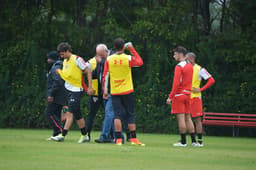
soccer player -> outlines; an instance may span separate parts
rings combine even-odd
[[[64,58],[63,69],[61,70],[62,69],[57,70],[58,73],[65,82],[65,88],[67,89],[68,95],[68,111],[66,115],[66,120],[64,128],[62,134],[59,135],[55,137],[52,137],[52,140],[59,141],[64,141],[64,138],[67,134],[72,124],[73,120],[73,116],[74,116],[81,131],[81,136],[79,140],[78,139],[78,143],[83,143],[89,140],[89,137],[88,137],[84,119],[81,113],[80,106],[80,100],[82,96],[83,92],[82,84],[83,82],[83,74],[87,74],[88,82],[89,85],[87,93],[92,96],[94,92],[91,85],[92,77],[91,72],[89,68],[89,63],[85,63],[83,59],[71,53],[71,47],[68,43],[64,42],[63,42],[58,45],[57,49],[60,54],[61,57]]]
[[[124,53],[125,47],[124,39],[118,38],[114,40],[114,45],[116,53],[108,57],[105,63],[104,70],[103,78],[103,82],[104,96],[106,97],[108,94],[107,85],[108,75],[110,78],[110,90],[112,101],[113,108],[114,112],[114,121],[116,138],[116,145],[122,145],[122,134],[121,136],[122,125],[121,118],[127,116],[128,127],[130,131],[131,136],[130,141],[132,145],[137,145],[146,146],[137,139],[136,134],[135,112],[134,109],[134,98],[133,93],[134,91],[132,78],[131,67],[137,67],[143,65],[143,61],[139,55],[136,51],[131,43],[126,44],[127,49],[131,52],[133,56]]]
[[[193,78],[192,85],[191,102],[190,111],[191,109],[191,114],[192,118],[194,118],[196,126],[196,130],[198,137],[198,146],[201,147],[203,146],[202,135],[202,126],[201,117],[203,114],[202,109],[202,105],[201,92],[205,90],[214,84],[215,81],[213,77],[208,73],[206,69],[201,67],[200,65],[196,64],[196,55],[193,53],[189,53],[185,55],[188,60],[193,66]],[[200,87],[201,81],[202,79],[207,80],[207,82],[201,89]]]
[[[184,47],[180,46],[179,46],[173,50],[174,52],[174,59],[179,62],[176,66],[175,69],[173,81],[172,89],[166,101],[167,105],[171,105],[171,113],[176,115],[178,122],[179,130],[181,138],[181,141],[177,143],[173,144],[173,146],[181,147],[185,147],[187,146],[186,139],[186,134],[187,130],[188,130],[191,136],[193,146],[196,146],[195,134],[193,122],[192,123],[190,112],[190,98],[192,83],[193,72],[193,68],[191,64],[186,60],[185,59],[185,55],[187,51]]]
[[[66,103],[67,98],[66,91],[64,86],[64,82],[61,78],[56,72],[57,69],[61,69],[62,67],[62,62],[59,60],[60,58],[59,54],[55,51],[52,51],[47,54],[47,62],[49,67],[49,71],[47,75],[47,101],[48,103],[45,111],[45,115],[48,121],[50,126],[53,130],[53,132],[52,136],[56,136],[60,134],[63,130],[63,126],[61,122],[61,114],[62,108]],[[47,139],[47,140],[51,140],[51,137]]]

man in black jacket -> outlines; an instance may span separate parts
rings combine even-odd
[[[66,91],[64,86],[64,82],[61,78],[56,72],[57,69],[61,69],[62,67],[62,62],[58,59],[60,58],[59,54],[55,51],[51,51],[51,52],[47,54],[47,60],[49,68],[49,71],[47,75],[47,101],[48,103],[45,111],[45,115],[48,121],[50,126],[53,130],[53,132],[52,136],[56,136],[62,132],[63,128],[63,126],[61,122],[61,113],[62,107],[66,104],[67,96]],[[47,139],[48,140],[52,139],[51,138],[51,137]]]

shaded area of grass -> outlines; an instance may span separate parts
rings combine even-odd
[[[127,143],[122,146],[117,146],[110,144],[98,144],[93,141],[99,136],[99,132],[94,132],[92,142],[83,144],[76,144],[80,135],[78,131],[70,131],[64,142],[60,143],[44,140],[51,134],[51,130],[33,130],[11,129],[0,129],[0,169],[89,169],[208,169],[230,169],[234,170],[239,169],[255,169],[256,163],[256,140],[252,138],[214,137],[204,137],[205,147],[201,148],[193,148],[190,144],[190,139],[187,137],[189,144],[187,148],[173,148],[171,144],[178,140],[179,136],[175,135],[143,134],[138,134],[139,139],[146,144],[146,147],[138,147],[131,146]]]

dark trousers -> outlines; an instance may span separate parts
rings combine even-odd
[[[53,130],[53,136],[55,136],[62,132],[63,128],[63,126],[61,122],[61,113],[63,105],[58,104],[54,103],[51,103],[47,105],[45,112],[46,119],[48,120],[50,126]]]
[[[96,116],[97,112],[102,105],[102,107],[104,111],[104,107],[103,98],[100,96],[101,97],[97,96],[90,96],[89,101],[89,112],[86,118],[86,123],[88,134],[89,136],[92,129],[93,124],[95,116]]]

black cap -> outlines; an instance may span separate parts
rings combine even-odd
[[[48,59],[51,59],[56,61],[60,59],[60,56],[58,52],[56,51],[52,51],[48,53],[47,56]]]

